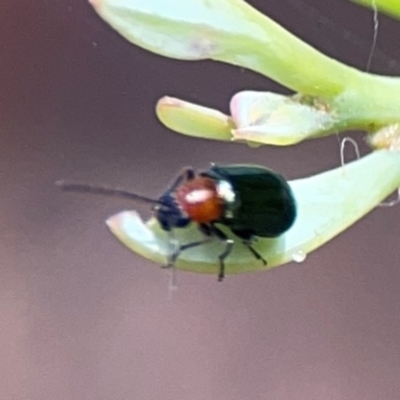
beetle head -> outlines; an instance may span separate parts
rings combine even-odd
[[[159,223],[163,230],[169,231],[173,228],[181,228],[187,226],[191,221],[189,217],[184,213],[176,201],[175,197],[170,193],[166,193],[158,199],[158,204],[154,208],[154,215]]]

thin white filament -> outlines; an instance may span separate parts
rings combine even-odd
[[[345,151],[346,145],[347,143],[351,143],[353,146],[356,156],[357,159],[361,158],[360,157],[360,153],[359,148],[357,142],[353,139],[349,137],[346,137],[342,139],[340,145],[340,155],[341,165],[344,166],[346,165],[345,156]]]
[[[371,0],[371,6],[373,10],[373,21],[374,25],[373,38],[369,55],[366,68],[366,71],[369,72],[371,65],[373,56],[376,48],[378,35],[379,25],[378,11],[376,3],[376,0]]]

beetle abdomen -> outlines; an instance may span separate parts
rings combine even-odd
[[[208,171],[202,174],[215,178],[214,179],[227,181],[231,186],[235,197],[233,201],[225,204],[226,210],[223,218],[217,221],[227,226],[238,236],[244,239],[248,239],[252,236],[269,237],[279,236],[291,227],[296,217],[296,204],[290,187],[282,176],[266,168],[253,165],[228,165],[224,166],[214,166]]]

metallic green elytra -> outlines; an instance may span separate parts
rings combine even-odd
[[[261,166],[236,164],[223,166],[213,165],[209,171],[201,173],[219,182],[224,182],[228,185],[233,196],[232,201],[225,201],[224,214],[218,222],[229,227],[235,235],[243,239],[250,239],[254,236],[273,238],[279,236],[291,227],[296,217],[296,203],[291,189],[286,180],[280,175],[271,170]]]

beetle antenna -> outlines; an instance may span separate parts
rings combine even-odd
[[[55,182],[55,185],[66,191],[97,194],[109,196],[125,198],[136,201],[153,204],[158,204],[162,203],[159,200],[153,199],[131,192],[127,190],[115,188],[111,188],[104,186],[97,186],[89,184],[76,183],[68,182],[62,180]]]

